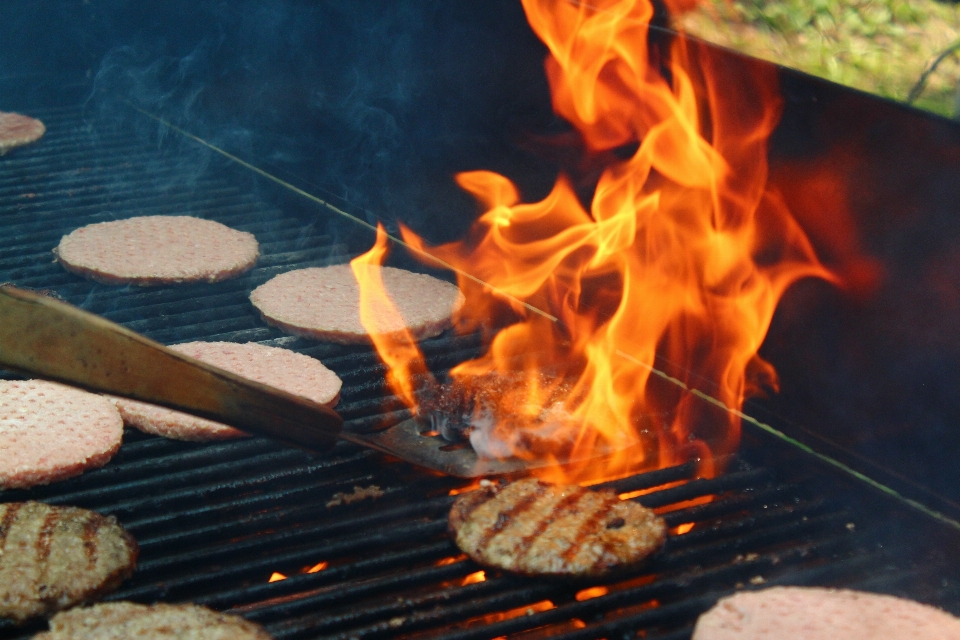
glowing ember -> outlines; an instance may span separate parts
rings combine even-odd
[[[576,593],[575,598],[578,601],[582,601],[600,597],[609,593],[609,588],[600,586],[584,589]]]
[[[683,535],[687,533],[692,530],[695,524],[696,523],[685,523],[677,526],[673,533],[676,535]]]
[[[773,70],[745,65],[722,69],[678,39],[655,63],[649,59],[648,24],[653,12],[649,0],[599,0],[582,4],[561,0],[522,0],[530,25],[551,51],[545,64],[555,111],[575,127],[590,152],[620,151],[625,160],[612,161],[599,178],[589,210],[581,204],[568,178],[561,174],[552,192],[541,202],[521,204],[518,189],[505,177],[485,170],[458,174],[457,180],[485,209],[465,240],[430,249],[411,231],[401,228],[406,242],[460,271],[459,286],[468,299],[458,328],[469,331],[494,319],[502,326],[485,355],[454,368],[450,377],[466,386],[487,376],[520,376],[525,383],[508,386],[497,402],[511,408],[511,420],[486,420],[487,453],[496,456],[552,456],[554,451],[531,451],[522,435],[547,431],[549,439],[564,442],[564,452],[610,452],[604,473],[658,468],[696,458],[702,477],[715,474],[714,460],[735,450],[739,441],[739,416],[698,399],[690,390],[700,390],[737,411],[752,388],[777,385],[773,368],[757,355],[780,297],[792,283],[807,276],[835,279],[818,261],[802,229],[767,183],[766,142],[779,117],[780,101]],[[425,375],[414,341],[395,335],[376,345],[391,369],[390,380],[397,393],[415,407],[412,378]],[[382,233],[376,249],[357,263],[379,264],[383,250]],[[652,375],[655,362],[674,380]],[[578,480],[589,479],[584,469],[567,470]],[[383,302],[368,297],[370,309]]]
[[[478,571],[468,575],[463,579],[462,584],[463,586],[480,582],[486,581],[485,571]]]

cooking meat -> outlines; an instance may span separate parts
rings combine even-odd
[[[505,459],[514,456],[533,458],[549,455],[563,459],[567,458],[586,426],[568,411],[567,404],[576,404],[573,383],[541,372],[532,376],[521,372],[491,372],[484,375],[460,378],[432,389],[418,406],[418,417],[447,439],[453,441],[467,439],[481,458]],[[529,398],[537,398],[537,406],[531,406]]]
[[[258,243],[252,234],[232,229],[218,222],[187,216],[147,216],[93,224],[75,230],[62,238],[54,252],[64,269],[105,284],[153,285],[198,282],[217,282],[234,277],[251,269],[259,256]]]
[[[155,604],[150,606],[126,602],[99,604],[89,608],[77,608],[57,614],[50,621],[50,631],[34,635],[34,640],[126,640],[134,638],[145,640],[269,640],[271,636],[258,625],[238,616],[225,614],[192,604]]]
[[[350,264],[295,270],[277,276],[254,290],[250,297],[252,304],[258,309],[265,321],[291,334],[344,344],[369,342],[368,332],[361,323],[359,308],[359,287]],[[379,328],[381,333],[392,333],[407,328],[416,340],[434,336],[452,325],[452,318],[464,303],[464,296],[456,286],[430,276],[389,267],[382,267],[382,279],[388,295],[400,314],[403,323],[394,323],[384,317]]]
[[[775,587],[764,590],[738,593],[722,599],[711,609],[699,617],[691,640],[845,640],[881,638],[895,638],[899,640],[957,640],[960,636],[960,620],[938,609],[912,601],[892,596],[840,589],[793,587]]]
[[[77,389],[48,381],[31,380],[27,381],[0,381],[0,489],[25,488],[40,484],[45,484],[77,475],[88,469],[102,466],[114,455],[121,445],[123,425],[119,412],[109,399]]]
[[[0,618],[11,618],[18,622],[94,599],[112,590],[133,573],[138,553],[137,543],[113,518],[75,507],[57,507],[35,502],[0,503]]]
[[[0,112],[0,157],[13,148],[29,144],[38,140],[46,133],[46,126],[39,120],[16,113]]]
[[[553,485],[534,479],[524,479],[502,486],[487,482],[478,490],[459,495],[449,514],[449,527],[458,547],[480,564],[530,576],[597,577],[640,564],[662,546],[666,538],[666,526],[662,518],[635,502],[622,500],[611,490],[592,491],[573,485]]]
[[[173,350],[257,382],[263,383],[327,406],[336,405],[342,383],[335,374],[314,358],[288,350],[254,343],[204,342],[192,342],[172,346]],[[224,424],[146,403],[122,398],[114,398],[116,404],[125,423],[142,431],[180,440],[199,441],[214,440],[244,436],[243,432]]]

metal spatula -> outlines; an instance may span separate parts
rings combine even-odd
[[[412,463],[447,474],[465,477],[510,473],[541,465],[518,460],[481,460],[469,446],[457,448],[441,439],[420,435],[428,429],[411,419],[384,431],[363,435],[342,431],[343,420],[335,411],[300,397],[246,379],[175,352],[117,324],[50,297],[4,285],[0,287],[0,366],[91,390],[141,400],[222,422],[248,432],[317,452],[328,451],[338,438],[387,453]]]

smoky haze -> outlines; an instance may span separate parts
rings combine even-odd
[[[524,132],[554,126],[542,63],[546,51],[527,25],[519,1],[422,2],[383,0],[371,2],[123,2],[116,0],[82,2],[18,3],[11,22],[0,28],[25,55],[0,54],[0,77],[53,78],[86,84],[83,99],[87,120],[105,135],[115,128],[131,126],[201,178],[215,161],[211,153],[130,109],[124,99],[373,222],[403,219],[434,243],[458,238],[477,212],[475,204],[451,180],[456,171],[484,168],[502,172],[518,180],[529,199],[542,197],[552,182],[556,167],[515,145]],[[263,185],[251,175],[239,177],[256,190]]]

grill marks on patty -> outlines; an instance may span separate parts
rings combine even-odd
[[[662,519],[636,503],[620,501],[613,491],[591,491],[572,485],[552,485],[533,479],[524,479],[502,487],[491,486],[459,497],[451,510],[449,525],[458,546],[479,563],[526,575],[583,576],[599,576],[621,568],[640,563],[660,547],[665,539],[666,527]]]
[[[18,622],[93,599],[117,586],[133,572],[138,552],[137,543],[115,520],[87,510],[73,507],[55,507],[36,502],[0,504],[0,618],[11,618]]]

